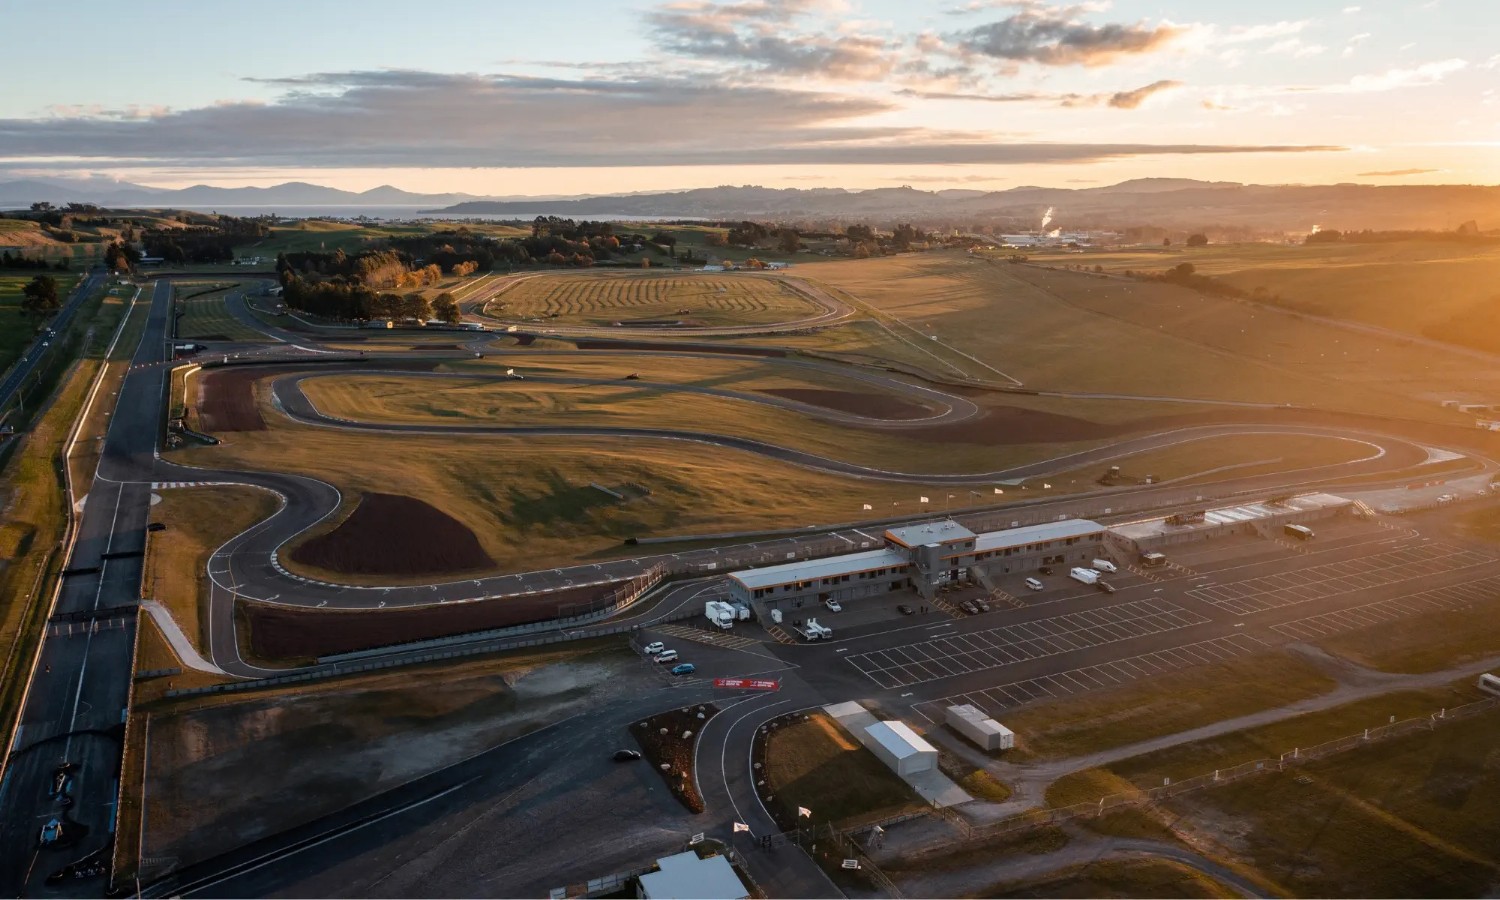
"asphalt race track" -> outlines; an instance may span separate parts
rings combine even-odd
[[[334,485],[285,473],[201,469],[175,464],[159,457],[169,379],[171,283],[160,279],[152,292],[147,326],[119,394],[95,481],[82,514],[52,623],[88,623],[87,628],[49,628],[28,691],[21,725],[0,789],[0,889],[15,895],[50,891],[41,884],[53,868],[105,846],[112,825],[122,720],[128,695],[146,523],[153,484],[170,482],[250,484],[276,492],[285,501],[276,513],[221,546],[209,562],[211,659],[227,672],[249,678],[271,673],[241,660],[233,631],[235,598],[293,606],[372,610],[501,597],[635,576],[658,562],[686,574],[762,559],[832,552],[864,533],[851,526],[741,545],[419,586],[360,587],[311,581],[287,573],[279,561],[283,546],[338,511],[342,498]],[[1042,522],[1124,501],[1165,507],[1196,502],[1195,498],[1310,488],[1344,477],[1395,473],[1425,460],[1429,429],[1393,422],[1297,424],[1237,421],[1126,438],[1107,445],[999,471],[932,475],[860,466],[741,436],[660,427],[382,425],[333,419],[315,409],[299,386],[322,373],[379,373],[383,362],[373,351],[368,361],[345,361],[280,375],[272,382],[277,408],[294,420],[321,427],[380,433],[582,436],[635,440],[683,440],[741,451],[819,471],[869,480],[971,485],[1054,474],[1140,452],[1211,437],[1275,433],[1334,437],[1366,444],[1370,451],[1361,461],[1183,488],[1165,483],[1005,506],[1004,516]],[[715,743],[726,759],[746,759],[753,728],[772,715],[817,703],[832,689],[861,685],[846,696],[918,684],[907,657],[889,657],[890,640],[870,640],[855,663],[832,663],[809,683],[789,674],[781,697],[748,701],[734,719],[714,720]],[[866,369],[754,357],[775,364],[813,365],[836,371],[933,410],[936,421],[959,421],[977,413],[971,400]],[[38,830],[47,819],[65,811],[48,795],[54,769],[64,759],[77,765],[65,824],[76,840],[67,853],[49,852],[41,864],[35,850]],[[762,833],[770,821],[743,783],[710,780],[703,786],[719,825],[732,814]],[[304,364],[319,342],[306,334],[266,326],[246,310],[240,294],[228,303],[232,314],[287,346],[280,363]],[[866,419],[759,394],[647,382],[630,382],[652,390],[692,390],[817,414],[836,422]],[[614,620],[648,625],[663,609],[700,601],[714,585],[703,581],[670,587],[649,611],[628,611]],[[1176,620],[1211,639],[1229,633],[1231,616],[1204,604]],[[781,869],[807,878],[801,889],[816,889],[816,878],[793,859]],[[1144,643],[1165,645],[1183,640],[1163,629]],[[657,351],[612,349],[608,353],[659,359]],[[823,315],[843,317],[851,310],[830,299]],[[981,672],[968,680],[989,689],[989,677]],[[553,379],[556,384],[597,383],[584,379]],[[782,326],[731,333],[776,333]],[[950,677],[921,669],[935,681]],[[881,422],[899,428],[911,420]]]

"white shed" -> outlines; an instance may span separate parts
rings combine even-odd
[[[976,707],[969,704],[951,706],[946,709],[945,718],[947,725],[985,750],[998,750],[1014,748],[1014,734],[1011,730],[989,717]]]
[[[638,896],[647,900],[744,900],[750,893],[725,857],[716,855],[702,860],[691,850],[658,860],[658,871],[640,876]]]
[[[908,775],[935,770],[938,764],[938,751],[902,721],[882,721],[866,727],[866,733],[872,740],[868,747],[889,767],[899,775]]]

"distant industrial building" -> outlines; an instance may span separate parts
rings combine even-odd
[[[641,875],[638,880],[639,887],[637,896],[649,900],[744,900],[751,895],[726,857],[719,855],[701,859],[691,850],[657,860],[658,871]]]
[[[1103,545],[1105,527],[1088,520],[1074,519],[978,534],[952,520],[941,520],[892,528],[883,533],[884,548],[735,572],[729,576],[731,597],[739,602],[761,604],[767,609],[794,608],[817,602],[855,600],[910,588],[925,597],[932,597],[940,586],[993,575],[1032,571],[1042,565],[1085,564],[1099,555]]]

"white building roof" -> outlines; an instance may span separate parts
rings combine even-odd
[[[910,564],[908,558],[898,550],[881,549],[812,560],[801,561],[731,573],[730,577],[749,590],[796,582],[809,581],[884,568],[903,568]]]
[[[936,749],[904,723],[898,720],[876,722],[866,728],[866,733],[896,758],[903,759],[922,753],[937,753]]]
[[[1338,508],[1350,505],[1352,501],[1342,497],[1325,493],[1312,493],[1290,498],[1280,504],[1256,503],[1206,510],[1203,522],[1184,525],[1168,525],[1164,518],[1155,518],[1113,526],[1109,531],[1123,538],[1137,540],[1168,534],[1177,534],[1194,530],[1278,517],[1294,513]]]
[[[1013,735],[1012,731],[986,715],[976,707],[970,704],[949,707],[949,711],[972,724],[986,734]]]
[[[1054,522],[984,533],[977,536],[975,551],[983,551],[1021,546],[1039,542],[1086,536],[1104,532],[1104,526],[1090,520],[1069,519]]]
[[[908,548],[946,543],[975,538],[975,533],[951,519],[922,523],[890,529],[885,532],[885,537]]]
[[[657,860],[660,871],[642,875],[639,879],[644,897],[654,900],[742,900],[749,897],[749,892],[725,857],[717,855],[701,860],[693,850]]]

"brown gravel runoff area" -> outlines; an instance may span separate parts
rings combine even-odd
[[[495,568],[495,562],[486,554],[473,532],[459,521],[418,498],[384,493],[365,493],[351,515],[331,531],[306,540],[290,552],[294,562],[332,572],[348,574],[405,576],[418,575],[444,575]]]
[[[761,393],[842,412],[878,419],[898,420],[903,419],[919,419],[932,415],[933,411],[921,405],[888,395],[826,389],[800,388],[768,388],[758,391]]]
[[[253,367],[243,368],[235,367],[206,372],[199,384],[198,415],[202,429],[209,434],[244,431],[260,431],[266,428],[254,396],[254,383],[267,374],[267,370]]]
[[[585,613],[606,604],[621,583],[616,582],[518,597],[395,610],[311,610],[244,602],[239,608],[249,628],[250,648],[255,656],[266,659],[303,659],[519,625]]]

